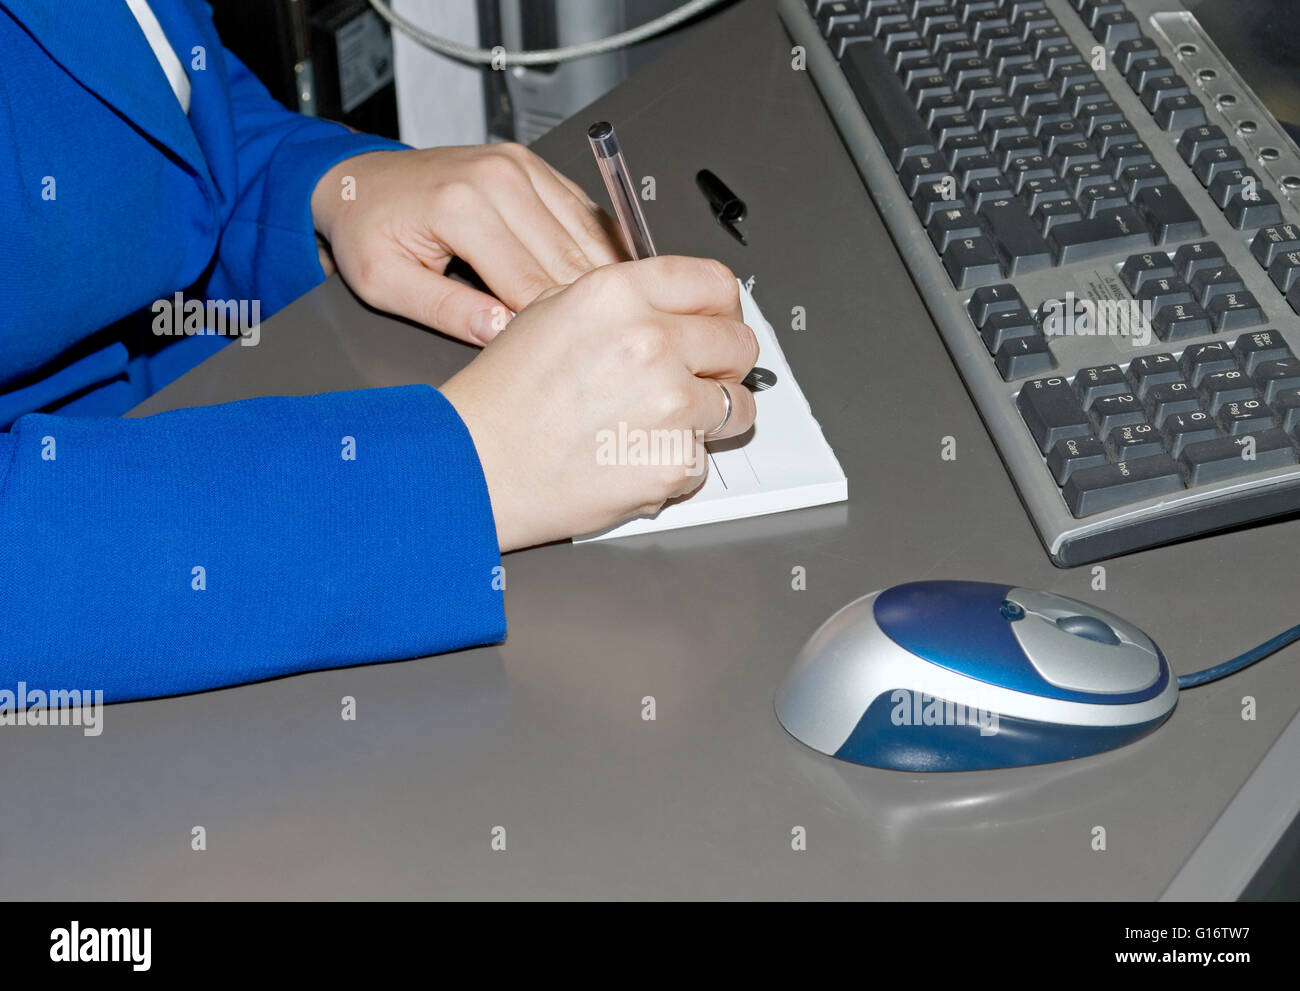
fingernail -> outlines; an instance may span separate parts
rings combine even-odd
[[[471,319],[470,329],[472,337],[481,344],[486,345],[503,329],[509,321],[511,313],[504,305],[498,305],[493,307],[476,312]]]

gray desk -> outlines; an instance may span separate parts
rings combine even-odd
[[[848,505],[597,545],[548,547],[508,557],[507,643],[428,659],[325,672],[194,696],[111,707],[102,737],[88,740],[72,729],[5,733],[0,755],[0,893],[6,897],[167,898],[1100,898],[1231,897],[1240,892],[1296,813],[1300,647],[1183,699],[1172,721],[1152,737],[1115,753],[1052,767],[923,777],[845,765],[810,751],[786,735],[772,714],[773,693],[804,638],[843,601],[879,587],[926,577],[970,577],[1036,586],[1096,601],[1143,624],[1183,672],[1229,656],[1296,621],[1294,565],[1300,521],[1261,527],[1125,557],[1106,564],[1106,591],[1091,591],[1092,570],[1052,568],[953,368],[807,78],[794,70],[771,0],[752,0],[730,10],[542,143],[540,151],[596,194],[600,186],[581,130],[591,118],[615,120],[634,169],[658,179],[648,217],[662,250],[720,256],[754,287],[851,481]],[[365,310],[333,279],[266,324],[260,348],[230,348],[146,404],[143,412],[254,396],[441,381],[472,357],[468,348]],[[745,249],[712,223],[692,182],[701,166],[715,168],[752,206]],[[275,589],[249,589],[247,609],[275,609]],[[782,330],[794,305],[807,307],[806,331]],[[191,826],[207,828],[207,851],[190,851]],[[957,461],[940,460],[941,437],[957,438]],[[342,696],[357,698],[357,721],[340,720]],[[1258,699],[1258,719],[1241,719],[1242,696]],[[506,827],[507,851],[491,850],[492,827]],[[807,568],[807,591],[791,590],[794,566]],[[791,850],[793,827],[807,829],[807,851]],[[642,721],[642,697],[655,696],[657,720]],[[1096,825],[1107,829],[1107,850],[1090,849]]]

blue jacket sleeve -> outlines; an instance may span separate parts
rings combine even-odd
[[[234,131],[237,182],[232,213],[225,224],[217,261],[218,282],[212,294],[219,295],[228,286],[262,301],[263,314],[273,313],[323,280],[310,204],[311,195],[321,176],[341,160],[369,151],[407,149],[406,145],[385,138],[356,133],[339,124],[290,112],[274,99],[256,77],[229,50],[222,50]]]
[[[292,398],[265,398],[132,419],[83,419],[30,413],[0,439],[0,685],[56,690],[103,690],[106,702],[187,692],[308,670],[417,656],[502,640],[505,628],[496,534],[485,482],[469,433],[451,405],[432,387],[412,386]]]

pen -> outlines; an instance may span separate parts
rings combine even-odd
[[[602,121],[592,124],[588,130],[589,140],[630,254],[634,260],[656,256],[656,251],[613,127],[610,123]]]

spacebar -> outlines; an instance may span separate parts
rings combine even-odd
[[[894,72],[886,54],[876,40],[850,44],[841,63],[846,79],[870,122],[894,170],[898,170],[905,159],[915,154],[934,152],[935,148],[930,133],[913,107],[911,98]]]

